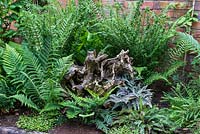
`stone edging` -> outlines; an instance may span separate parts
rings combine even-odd
[[[36,131],[30,132],[26,131],[22,129],[20,129],[16,127],[1,127],[0,125],[0,134],[47,134],[49,133],[37,132]]]

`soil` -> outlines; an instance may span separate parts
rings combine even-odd
[[[68,122],[63,124],[59,126],[58,126],[53,129],[49,131],[49,134],[103,134],[103,132],[99,130],[98,131],[94,125],[85,125],[78,122]],[[14,127],[15,130],[17,119],[18,121],[19,115],[1,115],[0,118],[0,127]],[[192,134],[190,130],[187,128],[180,128],[175,131],[175,134]]]
[[[16,123],[18,119],[19,116],[17,115],[2,115],[4,116],[0,116],[0,126],[8,127],[12,127],[10,126],[15,127],[16,127]]]
[[[68,122],[66,123],[56,127],[48,132],[51,134],[104,134],[99,130],[97,130],[95,126],[84,125],[77,122]],[[16,127],[16,123],[19,117],[19,115],[1,115],[0,118],[0,127]]]
[[[69,122],[67,123],[60,125],[62,126],[58,126],[49,132],[51,133],[49,134],[104,134],[101,131],[97,130],[95,126],[84,125],[77,122]]]

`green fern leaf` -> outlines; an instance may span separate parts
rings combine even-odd
[[[73,63],[72,59],[72,55],[69,56],[60,58],[59,60],[58,58],[56,65],[54,73],[57,77],[57,79],[58,77],[60,81],[68,70],[69,68]]]
[[[17,94],[9,97],[7,98],[13,98],[20,101],[23,105],[27,106],[36,110],[39,111],[39,108],[37,106],[31,99],[27,98],[28,97],[22,94]]]
[[[156,73],[150,76],[150,77],[145,80],[145,84],[149,84],[148,85],[153,83],[155,81],[159,80],[163,80],[167,82],[168,83],[170,83],[167,78],[168,77],[166,77],[163,75],[159,73]]]
[[[40,114],[46,112],[58,110],[62,107],[61,105],[54,103],[47,103],[44,107],[40,112]]]
[[[22,60],[22,56],[13,48],[8,45],[7,44],[3,55],[3,67],[7,74],[9,75],[16,71],[22,70],[24,69],[22,65],[23,61]]]

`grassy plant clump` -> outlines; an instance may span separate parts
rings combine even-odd
[[[29,116],[24,115],[19,117],[19,119],[16,124],[17,124],[18,127],[21,128],[32,131],[36,131],[47,132],[49,130],[55,125],[56,119],[54,118],[47,117],[46,115],[42,114],[43,115]]]

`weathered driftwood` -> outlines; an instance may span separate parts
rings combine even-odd
[[[99,94],[103,94],[103,92],[111,89],[118,85],[122,82],[120,78],[121,78],[122,75],[127,74],[131,76],[132,76],[133,72],[133,70],[131,64],[131,60],[132,60],[128,55],[128,51],[126,51],[122,50],[116,57],[112,58],[108,58],[108,55],[100,53],[97,55],[95,51],[89,51],[85,60],[84,66],[73,65],[65,76],[64,80],[65,82],[65,86],[81,94],[82,92],[83,94],[84,90],[89,89],[99,93]]]

